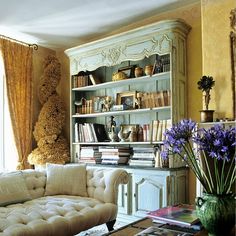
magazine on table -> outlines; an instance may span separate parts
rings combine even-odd
[[[196,211],[193,205],[183,204],[179,204],[177,205],[164,207],[157,210],[148,212],[147,216],[155,220],[163,222],[170,224],[174,224],[185,227],[193,227],[199,225],[199,229],[200,229],[199,220],[196,214]]]
[[[170,229],[155,227],[157,226],[152,226],[142,231],[135,235],[136,236],[192,236],[195,234],[187,233]]]

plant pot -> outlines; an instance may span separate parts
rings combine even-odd
[[[235,224],[235,202],[234,195],[232,194],[224,195],[220,195],[208,194],[204,193],[202,197],[197,197],[196,200],[196,209],[197,215],[199,218],[202,224],[207,231],[209,236],[224,236],[229,235],[230,231],[232,230]]]
[[[213,116],[214,110],[201,110],[200,112],[201,118],[201,122],[213,122]]]

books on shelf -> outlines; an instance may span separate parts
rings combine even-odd
[[[108,146],[99,146],[99,148],[98,149],[101,154],[102,164],[127,164],[129,160],[131,152],[131,148],[130,147],[126,147]]]
[[[156,148],[154,147],[134,147],[133,149],[133,153],[129,162],[129,165],[132,166],[145,166],[154,167],[155,163]]]
[[[83,123],[85,124],[79,123],[75,123],[74,128],[74,138],[75,142],[92,142],[90,143],[99,142],[106,142],[110,141],[107,132],[105,128],[105,125],[96,123]]]
[[[98,77],[94,76],[93,74],[89,74],[89,78],[93,86],[94,85],[102,83],[101,82]]]
[[[199,220],[196,214],[196,211],[193,205],[183,204],[178,204],[180,205],[169,206],[153,211],[148,212],[147,216],[155,220],[167,223],[185,227],[191,227],[197,223],[199,223]]]
[[[166,119],[168,120],[153,120],[152,123],[152,140],[153,142],[158,141],[163,141],[165,138],[164,133],[165,133],[167,129],[171,128],[172,124],[172,123],[171,119]]]
[[[170,106],[171,103],[170,98],[170,91],[168,90],[160,90],[162,91],[150,92],[145,92],[141,98],[141,107],[144,108],[153,108],[157,107]]]
[[[87,86],[91,84],[89,78],[89,76],[87,75],[73,75],[72,78],[73,88],[76,88],[83,87]]]
[[[79,161],[78,159],[79,163],[85,163],[100,164],[101,162],[101,153],[99,151],[97,146],[82,146],[80,152]]]

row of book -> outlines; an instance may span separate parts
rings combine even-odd
[[[101,81],[96,77],[95,77],[91,74],[80,73],[77,75],[72,75],[72,84],[73,88],[86,87],[84,86],[95,85],[101,83]]]
[[[171,128],[172,124],[171,118],[166,120],[154,120],[150,123],[152,124],[145,124],[142,126],[143,130],[143,141],[153,141],[151,142],[159,141],[163,141],[165,138],[164,133],[165,133],[167,129]]]
[[[90,114],[94,112],[93,100],[91,99],[87,100],[83,98],[83,100],[82,98],[80,102],[77,102],[76,100],[75,105],[75,113],[78,114]]]
[[[172,124],[171,119],[166,119],[168,120],[153,120],[151,124],[136,125],[135,128],[135,132],[136,138],[132,140],[148,142],[163,141],[165,138],[164,134],[166,130],[170,128]],[[110,141],[105,125],[96,123],[75,123],[74,127],[75,141],[76,142],[101,142]],[[128,139],[129,142],[133,139]]]
[[[170,71],[170,55],[168,54],[166,55],[160,55],[162,56],[157,55],[157,57],[155,61],[154,68],[154,73],[160,73]]]
[[[171,102],[171,94],[170,90],[161,90],[163,91],[152,92],[144,93],[143,92],[140,100],[141,104],[140,103],[141,108],[153,108],[157,107],[170,106]]]
[[[107,142],[111,140],[108,137],[105,127],[105,125],[96,123],[83,123],[85,124],[79,123],[75,123],[75,127],[74,125],[75,133],[74,131],[75,137],[75,142],[92,142],[90,143],[99,142]]]
[[[105,146],[99,146],[95,147],[91,146],[82,146],[80,152],[79,159],[79,163],[103,164],[110,164],[114,165],[123,164],[128,164],[131,152],[131,148],[129,147],[125,147]]]
[[[130,148],[132,147],[104,146],[82,146],[80,150],[77,154],[78,158],[78,162],[82,163],[99,164],[120,164],[134,166],[144,166],[148,167],[167,168],[171,168],[183,166],[184,163],[181,159],[180,162],[176,156],[175,159],[171,157],[166,160],[163,160],[160,155],[161,147],[136,147]]]

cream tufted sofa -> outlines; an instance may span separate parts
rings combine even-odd
[[[113,229],[117,213],[118,184],[125,184],[129,181],[127,172],[121,169],[112,170],[108,169],[92,168],[86,167],[86,185],[87,197],[64,194],[52,195],[45,196],[45,192],[47,181],[47,171],[27,170],[14,172],[22,175],[29,193],[29,199],[20,203],[14,203],[0,207],[0,236],[68,236],[77,234],[94,226],[106,223],[109,230]],[[74,178],[74,185],[80,184],[80,180]]]

